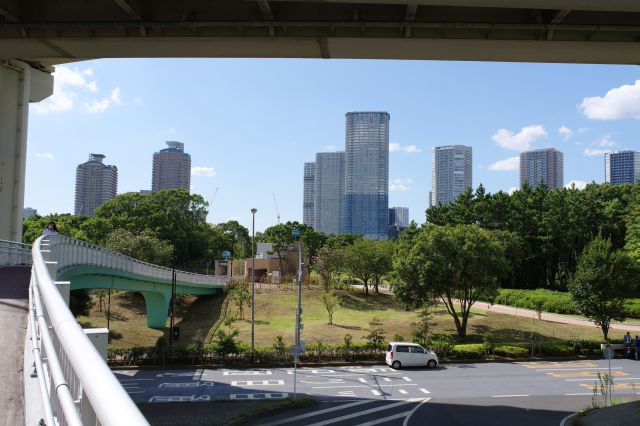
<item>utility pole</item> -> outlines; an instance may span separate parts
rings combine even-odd
[[[298,266],[297,289],[296,327],[295,332],[295,345],[293,350],[294,354],[294,399],[297,395],[297,365],[299,361],[299,357],[302,350],[302,346],[300,336],[303,325],[301,322],[302,309],[301,304],[302,271],[302,250],[300,236],[300,231],[297,227],[292,230],[293,237],[298,240]]]
[[[252,248],[251,252],[252,254],[252,267],[251,278],[252,282],[251,289],[251,361],[253,365],[255,362],[254,337],[254,332],[255,292],[255,226],[255,215],[257,211],[256,207],[251,209],[252,217],[252,238],[251,242]]]
[[[280,215],[278,207],[276,198],[275,193],[272,193],[274,201],[277,217],[277,223],[280,224],[281,222]]]

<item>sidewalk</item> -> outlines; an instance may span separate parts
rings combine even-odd
[[[477,302],[471,307],[473,308],[488,311],[536,319],[538,318],[538,314],[536,311],[532,310],[501,305],[490,305],[484,302]],[[545,321],[567,324],[591,327],[600,328],[590,321],[585,319],[580,319],[569,317],[563,315],[543,312],[541,315],[541,319]],[[610,329],[617,330],[640,332],[640,325],[631,325],[619,323],[611,323]]]

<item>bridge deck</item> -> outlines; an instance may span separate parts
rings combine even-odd
[[[24,424],[23,377],[23,357],[25,337],[27,326],[28,300],[28,291],[30,275],[30,267],[2,267],[0,271],[0,331],[0,381],[1,385],[0,391],[0,425],[19,425]]]

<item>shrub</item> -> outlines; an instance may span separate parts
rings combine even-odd
[[[542,354],[548,356],[569,356],[573,354],[573,347],[566,344],[567,343],[562,343],[542,342],[539,346]]]
[[[484,344],[464,344],[460,345],[455,345],[453,348],[453,356],[457,359],[478,359],[483,358],[484,354],[485,348]]]
[[[529,356],[529,350],[520,346],[504,345],[500,345],[495,347],[493,351],[495,355],[500,356],[511,358],[523,358]]]

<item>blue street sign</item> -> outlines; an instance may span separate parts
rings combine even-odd
[[[228,251],[223,251],[222,254],[224,259],[229,259],[231,255],[232,254]]]
[[[296,238],[298,238],[300,235],[300,230],[298,228],[294,228],[292,231],[292,235]]]

